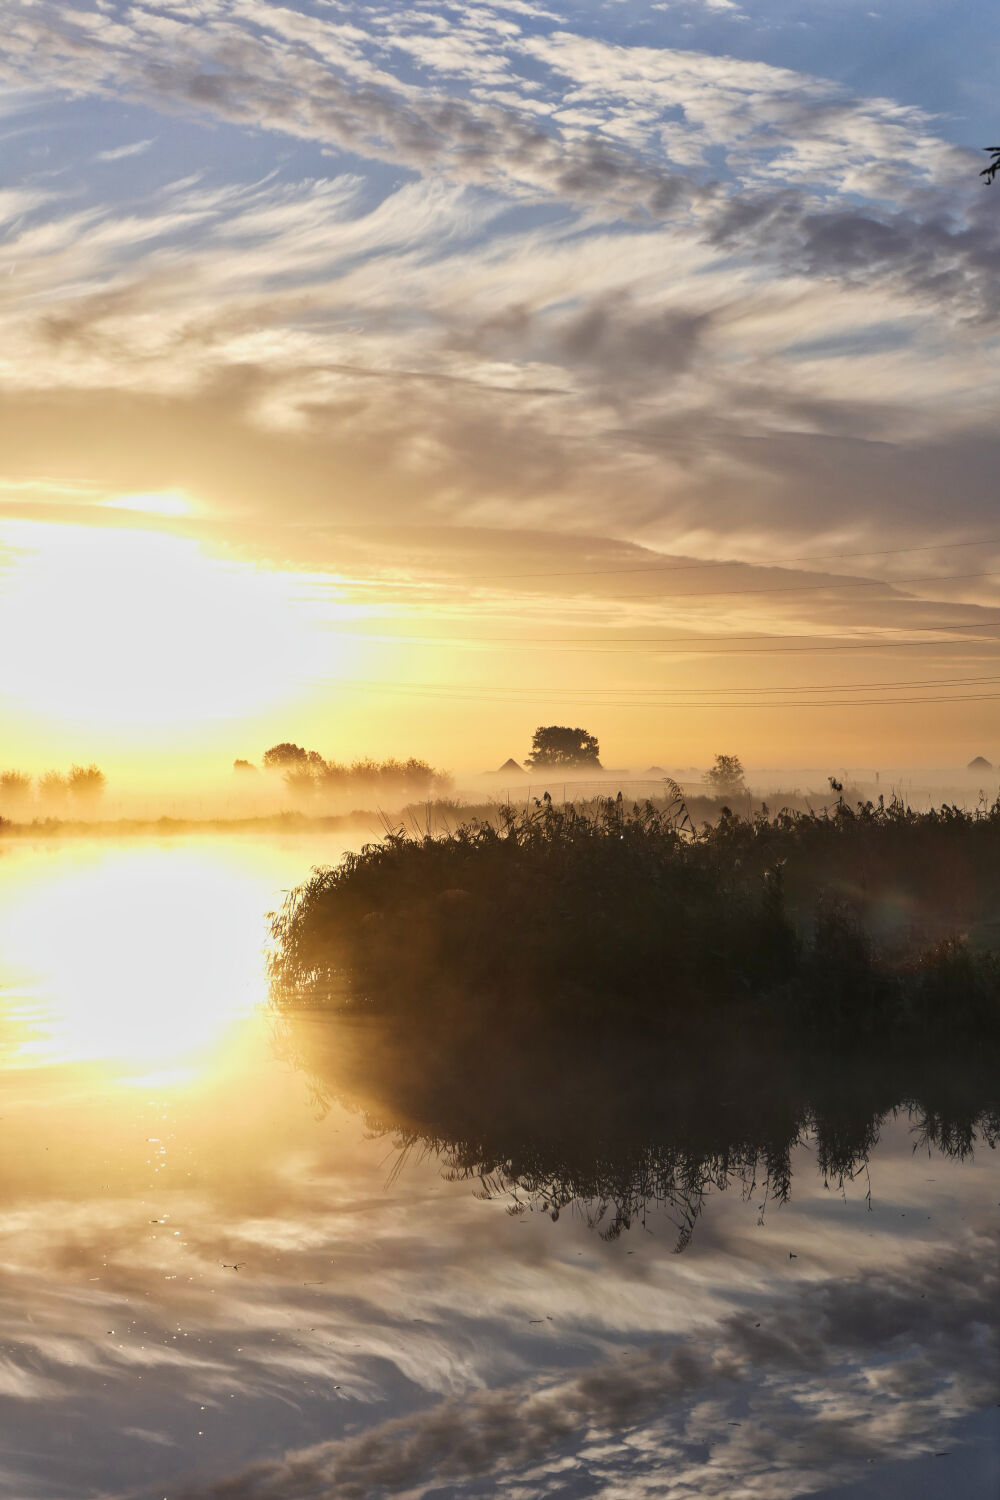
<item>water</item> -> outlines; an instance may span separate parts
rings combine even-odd
[[[710,1167],[685,1184],[672,1146],[678,1119],[630,1126],[625,1143],[590,1161],[589,1133],[609,1101],[592,1092],[593,1109],[524,1112],[540,1088],[528,1065],[508,1122],[496,1095],[438,1111],[420,1059],[387,1070],[372,1032],[315,1020],[278,1025],[264,1007],[264,915],[314,863],[341,852],[309,835],[264,840],[192,838],[114,846],[92,841],[0,845],[0,1295],[4,1304],[0,1357],[0,1493],[8,1500],[280,1500],[376,1496],[757,1497],[994,1497],[999,1491],[1000,1160],[980,1139],[963,1159],[926,1145],[906,1111],[886,1121],[843,1185],[822,1178],[815,1135],[791,1149],[789,1197],[737,1153],[724,1192]],[[633,1193],[628,1229],[609,1237],[615,1194]],[[702,1117],[717,1122],[736,1103],[703,1098]],[[603,1218],[588,1190],[605,1190]]]

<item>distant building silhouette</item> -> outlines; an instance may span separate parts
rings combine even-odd
[[[526,774],[522,766],[514,758],[509,758],[498,769],[497,774],[513,774],[524,775]]]
[[[991,762],[982,756],[977,756],[968,763],[967,770],[975,772],[993,770],[994,768]]]
[[[665,777],[667,773],[662,766],[654,765],[647,768],[642,774],[644,778],[660,778]]]

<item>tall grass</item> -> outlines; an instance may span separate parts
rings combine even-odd
[[[461,1019],[501,1006],[509,1020],[602,1026],[699,1024],[723,1016],[824,1031],[904,1029],[949,1036],[1000,1031],[1000,881],[1000,803],[966,812],[953,806],[918,814],[899,802],[839,805],[823,814],[787,812],[740,817],[726,810],[715,824],[693,829],[681,802],[665,808],[603,801],[587,810],[557,807],[546,799],[520,812],[500,808],[495,819],[475,818],[440,837],[393,831],[332,868],[316,870],[273,919],[272,979],[279,1000],[426,1014],[435,1007]]]

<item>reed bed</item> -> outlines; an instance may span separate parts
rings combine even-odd
[[[915,812],[900,801],[836,805],[820,813],[785,811],[741,816],[725,808],[716,822],[695,827],[682,800],[663,806],[600,800],[585,808],[558,807],[546,798],[518,811],[501,807],[490,818],[474,817],[441,834],[395,828],[332,868],[318,868],[273,917],[272,979],[277,1003],[376,1010],[397,1016],[447,1015],[455,1024],[474,1025],[501,1010],[509,1023],[604,1028],[761,1024],[819,1033],[891,1031],[941,1039],[1000,1034],[1000,804]]]

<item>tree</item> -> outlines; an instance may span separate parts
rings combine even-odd
[[[256,774],[257,769],[252,763],[245,759],[238,758],[233,761],[233,771],[242,774],[251,773]]]
[[[349,765],[326,759],[317,752],[286,742],[268,748],[262,759],[265,769],[282,771],[284,783],[294,797],[303,798],[346,791],[364,791],[387,796],[402,793],[413,796],[446,791],[452,786],[451,778],[422,760],[412,757],[404,761],[393,758],[377,761],[369,757],[355,761]],[[236,761],[234,769],[243,769],[248,763]]]
[[[25,801],[30,793],[31,787],[31,777],[25,773],[13,769],[0,773],[0,802],[9,805],[19,804]]]
[[[284,784],[293,797],[298,798],[312,797],[318,790],[320,785],[320,778],[325,768],[318,768],[306,760],[290,764],[285,771],[283,777]]]
[[[284,784],[295,798],[309,797],[316,793],[328,769],[327,763],[317,750],[307,750],[291,742],[283,742],[269,748],[262,757],[265,770],[282,769]]]
[[[67,784],[70,795],[82,801],[96,801],[106,788],[106,776],[96,764],[92,763],[87,766],[73,764],[67,778]]]
[[[49,770],[40,777],[38,783],[38,790],[40,798],[43,804],[49,807],[57,807],[62,805],[65,801],[68,790],[68,778],[56,770]]]
[[[298,745],[288,742],[282,742],[271,747],[265,751],[262,759],[265,769],[287,769],[303,765],[309,761],[310,753]]]
[[[745,790],[745,775],[742,763],[738,756],[718,754],[713,766],[706,774],[706,780],[713,792],[721,796],[731,796]]]
[[[597,738],[583,729],[551,725],[538,727],[533,735],[532,752],[524,763],[530,770],[557,769],[588,767],[598,770],[602,769],[599,757],[599,746]]]
[[[982,170],[979,175],[983,177],[988,185],[992,184],[997,175],[1000,174],[1000,147],[983,148],[991,156],[991,160],[987,167]]]

